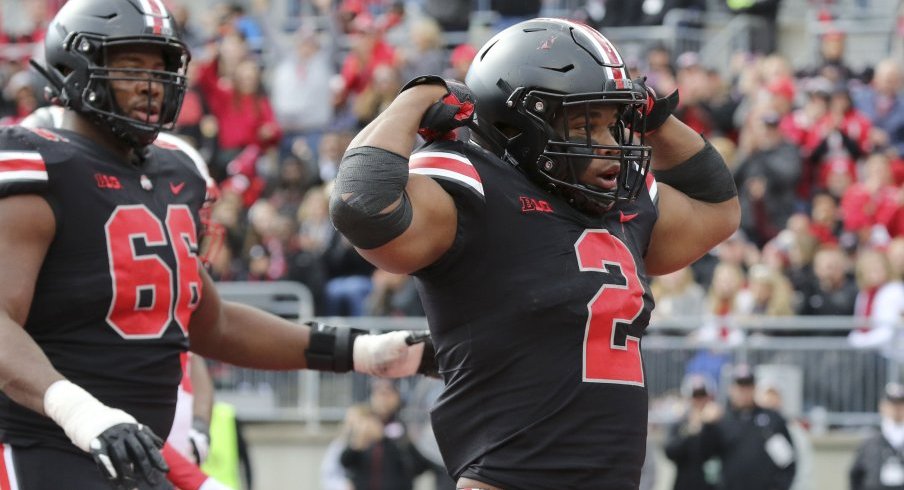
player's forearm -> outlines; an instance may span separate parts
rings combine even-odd
[[[674,116],[670,116],[662,126],[655,131],[646,135],[646,140],[653,148],[652,170],[666,170],[683,163],[701,150],[705,143],[703,138],[692,129]]]
[[[445,93],[445,89],[435,85],[423,85],[405,91],[398,95],[388,108],[362,130],[352,141],[348,148],[364,146],[370,146],[392,152],[406,157],[410,155],[416,141],[417,131],[425,111]]]
[[[0,319],[0,389],[15,402],[39,413],[44,414],[44,394],[53,382],[63,379],[62,375],[54,369],[51,363],[35,342],[25,331],[22,326],[15,322],[4,314]]]
[[[301,369],[306,367],[304,352],[309,342],[309,331],[308,327],[294,323],[252,307],[223,300],[217,323],[209,328],[200,328],[190,331],[191,341],[191,350],[205,357],[245,367],[276,370]]]

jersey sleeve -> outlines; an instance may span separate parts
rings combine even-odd
[[[476,243],[480,238],[481,234],[475,231],[480,228],[485,220],[486,199],[484,182],[475,163],[476,158],[469,155],[460,142],[439,142],[428,145],[415,153],[409,159],[410,173],[430,176],[454,199],[457,212],[457,229],[454,241],[449,250],[433,264],[414,274],[422,278],[437,275],[448,277],[461,272],[465,269],[454,266],[464,257],[480,248]]]
[[[485,194],[482,179],[473,163],[464,153],[457,151],[451,146],[438,145],[427,147],[413,154],[409,160],[409,169],[410,173],[429,176],[435,180],[454,197],[464,192],[463,198],[470,198],[485,201]]]
[[[29,141],[29,130],[16,126],[0,128],[0,198],[20,194],[40,194],[45,192],[49,186],[47,167],[41,153],[33,142]]]

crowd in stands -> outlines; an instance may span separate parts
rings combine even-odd
[[[854,315],[872,320],[853,332],[826,331],[821,333],[847,335],[855,346],[888,345],[904,307],[904,62],[891,55],[867,69],[855,69],[845,57],[846,33],[829,29],[819,38],[820,54],[805,66],[794,66],[778,52],[737,52],[729,71],[710,65],[695,52],[676,53],[661,45],[648,46],[642,58],[631,60],[632,76],[644,75],[659,94],[680,89],[681,102],[676,115],[708,138],[722,154],[735,175],[743,211],[740,231],[690,268],[653,280],[657,304],[653,322],[673,315],[711,317],[746,315]],[[375,118],[414,74],[435,73],[462,80],[477,49],[466,41],[449,43],[449,32],[466,33],[469,1],[312,0],[293,3],[301,20],[290,28],[264,21],[268,1],[217,5],[195,19],[186,0],[167,0],[193,53],[190,87],[175,131],[193,143],[207,159],[221,192],[212,217],[224,227],[220,245],[210,259],[215,279],[255,281],[290,280],[304,283],[314,294],[317,316],[422,315],[411,279],[373,269],[331,225],[327,211],[331,183],[344,150],[356,131]],[[30,1],[31,30],[1,39],[2,124],[14,124],[44,102],[40,84],[26,63],[49,18],[60,1]],[[567,3],[574,18],[601,27],[658,24],[670,8],[705,10],[710,1],[665,1],[657,12],[632,11],[635,1],[607,10],[602,0]],[[497,13],[494,30],[543,12],[545,1],[481,1]],[[738,333],[718,322],[709,334],[728,339]],[[745,2],[728,1],[728,7],[743,13]],[[777,0],[754,3],[777,10]],[[773,11],[752,13],[776,18]]]

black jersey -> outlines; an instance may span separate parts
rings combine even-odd
[[[644,459],[648,405],[639,342],[654,307],[642,261],[657,217],[655,180],[649,175],[646,189],[634,203],[618,205],[600,219],[583,215],[557,196],[546,193],[517,170],[474,144],[441,141],[424,147],[410,158],[410,172],[432,176],[454,199],[458,212],[458,230],[452,248],[437,262],[415,274],[437,350],[437,358],[446,387],[431,414],[434,429],[445,463],[454,478],[466,476],[505,488],[623,490],[636,489]]]
[[[205,170],[175,145],[162,142],[149,146],[145,161],[132,165],[90,140],[70,131],[10,127],[0,129],[0,197],[24,193],[40,194],[50,205],[56,220],[56,233],[39,272],[25,329],[64,376],[110,406],[123,409],[165,439],[170,429],[181,375],[179,354],[188,348],[187,331],[191,314],[198,305],[202,293],[198,257],[199,212],[208,192]],[[0,441],[17,445],[47,445],[76,450],[60,428],[49,419],[19,405],[0,393]]]

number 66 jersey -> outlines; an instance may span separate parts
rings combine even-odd
[[[0,198],[26,193],[41,195],[49,204],[55,216],[56,234],[46,254],[36,282],[32,304],[24,327],[60,373],[111,407],[123,409],[165,439],[172,423],[178,386],[181,377],[180,354],[188,348],[187,334],[190,317],[202,297],[198,256],[199,210],[205,201],[208,182],[205,170],[175,144],[161,142],[163,138],[146,149],[146,159],[135,165],[71,131],[10,127],[0,130]],[[0,393],[0,442],[16,445],[46,445],[78,451],[59,428],[49,419],[19,405]]]
[[[444,141],[429,144],[410,157],[410,172],[433,177],[453,198],[458,211],[458,230],[452,248],[435,263],[415,274],[437,350],[437,359],[446,387],[431,413],[434,431],[448,470],[456,478],[464,476],[504,488],[621,490],[636,489],[645,453],[648,406],[640,344],[653,304],[642,261],[657,217],[655,180],[649,176],[638,200],[617,205],[604,216],[594,218],[578,212],[563,199],[544,191],[518,170],[474,144]]]

